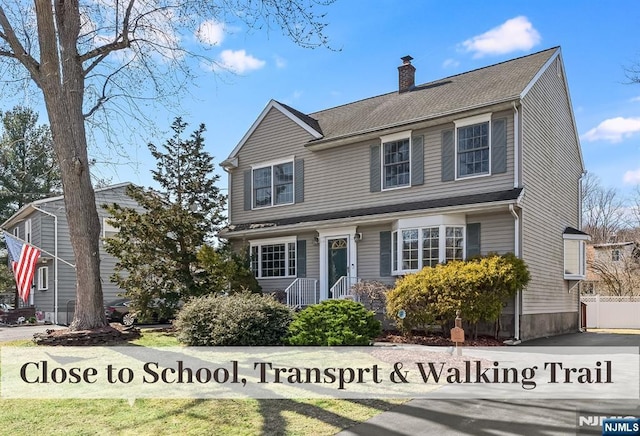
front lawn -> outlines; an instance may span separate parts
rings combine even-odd
[[[0,422],[15,435],[40,434],[63,435],[108,434],[135,435],[198,435],[202,434],[233,435],[285,434],[290,435],[330,435],[368,419],[405,401],[403,400],[351,400],[321,399],[299,400],[295,399],[271,400],[210,400],[194,399],[176,400],[154,399],[138,399],[131,404],[126,400],[103,399],[99,400],[40,400],[36,399],[14,400],[0,399]],[[136,346],[179,346],[177,341],[169,332],[143,332],[142,337],[131,343]],[[0,346],[30,346],[32,341],[1,342]]]

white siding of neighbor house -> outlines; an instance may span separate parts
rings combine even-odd
[[[523,181],[525,189],[522,214],[523,238],[522,256],[531,271],[531,281],[523,297],[523,314],[577,312],[577,291],[569,292],[568,282],[563,279],[563,231],[567,226],[579,228],[579,181],[582,171],[578,143],[570,110],[570,102],[565,89],[565,78],[562,72],[558,75],[556,62],[553,62],[534,85],[523,100],[522,110],[523,170]]]
[[[424,185],[379,192],[370,192],[370,146],[380,144],[380,140],[358,142],[330,149],[312,152],[304,147],[312,137],[299,126],[276,109],[271,109],[238,153],[238,168],[231,170],[230,183],[232,190],[230,197],[231,220],[233,224],[267,221],[281,218],[329,212],[350,210],[356,208],[385,205],[512,189],[513,185],[513,111],[505,111],[493,114],[493,119],[507,118],[507,171],[504,173],[455,181],[441,182],[441,140],[443,131],[455,128],[452,122],[421,130],[413,131],[412,136],[424,135]],[[289,158],[304,159],[304,202],[296,204],[245,211],[243,194],[244,172],[261,163]]]

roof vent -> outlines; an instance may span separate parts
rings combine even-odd
[[[415,86],[415,72],[416,68],[411,64],[412,57],[408,55],[401,58],[403,64],[398,67],[399,77],[399,92],[401,93],[406,92],[412,90]]]

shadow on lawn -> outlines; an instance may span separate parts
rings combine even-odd
[[[341,429],[346,429],[362,423],[359,421],[352,419],[315,405],[296,401],[289,399],[260,399],[258,401],[260,414],[263,418],[263,425],[260,434],[269,435],[283,435],[288,433],[287,422],[283,412],[293,412],[325,423]],[[382,411],[386,411],[398,405],[390,403],[385,401],[372,399],[360,400],[353,399],[351,400],[345,400]]]

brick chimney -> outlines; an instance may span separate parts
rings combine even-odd
[[[401,58],[403,64],[398,67],[399,77],[399,93],[407,92],[411,90],[415,87],[415,72],[416,68],[411,64],[412,57],[408,55]]]

